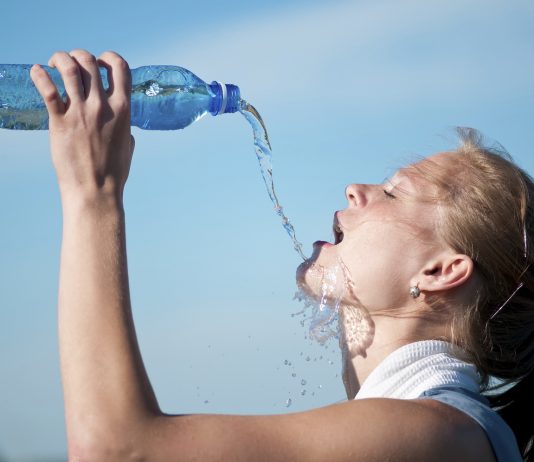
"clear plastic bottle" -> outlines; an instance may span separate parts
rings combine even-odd
[[[171,130],[184,128],[200,118],[208,112],[214,115],[237,112],[240,108],[240,92],[238,86],[217,82],[207,83],[188,70],[177,66],[161,65],[139,67],[132,69],[131,125],[150,130]],[[44,103],[30,77],[31,65],[18,64],[0,64],[0,128],[24,130],[48,129],[48,114]],[[56,85],[61,96],[65,99],[66,93],[59,72],[55,69],[43,65]],[[100,71],[105,89],[108,85],[107,71],[102,67]]]

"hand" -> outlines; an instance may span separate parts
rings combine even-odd
[[[40,65],[34,65],[31,71],[31,77],[39,92],[43,98],[49,113],[49,127],[52,159],[56,172],[63,202],[70,200],[105,198],[113,198],[122,200],[122,195],[129,172],[134,146],[134,140],[130,132],[130,115],[131,77],[128,65],[125,60],[115,53],[109,52],[102,54],[98,60],[91,54],[83,50],[75,50],[69,53],[63,52],[56,52],[49,61],[49,66],[57,68],[61,74],[67,94],[67,100],[63,101],[56,87],[45,70]],[[109,88],[104,90],[98,66],[106,67],[108,74]]]

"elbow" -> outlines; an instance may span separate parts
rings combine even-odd
[[[143,457],[134,449],[127,446],[119,439],[113,442],[103,442],[99,440],[90,442],[68,444],[68,460],[72,462],[90,462],[141,461],[148,460]]]
[[[134,432],[131,428],[125,428],[109,431],[102,429],[96,431],[86,430],[77,432],[77,434],[68,437],[68,460],[74,462],[127,462],[131,461],[140,462],[149,460],[146,450],[147,437],[151,432],[141,432],[138,427]]]

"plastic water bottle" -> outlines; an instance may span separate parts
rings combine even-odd
[[[241,101],[239,88],[234,85],[217,82],[207,83],[188,70],[177,66],[156,65],[132,68],[131,125],[150,130],[171,130],[184,128],[208,113],[214,115],[237,112],[240,108]],[[44,102],[30,78],[31,65],[17,64],[0,64],[0,128],[27,130],[48,129],[48,115]],[[55,69],[43,66],[55,83],[62,98],[66,99],[66,92],[59,72]],[[102,67],[100,71],[104,87],[108,88],[107,71]]]

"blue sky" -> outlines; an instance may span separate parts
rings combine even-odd
[[[188,68],[204,79],[239,84],[242,96],[259,110],[268,128],[273,148],[274,178],[278,196],[308,254],[315,239],[331,239],[332,213],[344,206],[344,185],[353,182],[379,182],[411,158],[454,146],[453,126],[473,126],[504,145],[521,166],[534,173],[533,139],[534,109],[534,4],[528,0],[498,0],[252,1],[156,2],[106,2],[97,0],[87,4],[63,1],[6,2],[2,7],[0,63],[45,63],[54,50],[81,47],[98,54],[109,48],[120,52],[133,67],[149,64],[175,64]],[[336,344],[323,349],[305,340],[305,331],[291,314],[303,308],[294,299],[294,271],[300,261],[272,208],[261,179],[252,144],[252,134],[244,118],[237,114],[214,118],[209,115],[181,132],[152,132],[135,129],[136,150],[125,194],[129,267],[134,316],[145,363],[163,409],[168,412],[276,413],[306,409],[344,399]],[[59,196],[49,156],[47,133],[0,131],[0,245],[3,253],[0,262],[0,461],[65,459],[63,412],[57,353],[56,303],[61,223]]]

